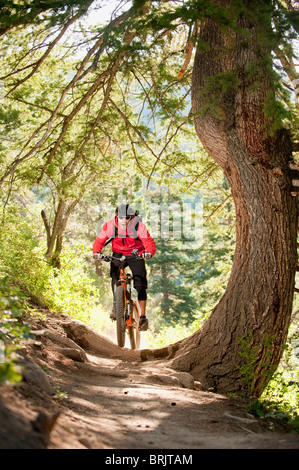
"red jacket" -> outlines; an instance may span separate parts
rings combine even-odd
[[[135,228],[137,221],[136,216],[131,220],[126,231],[122,230],[118,225],[117,216],[105,223],[102,230],[96,239],[93,245],[93,253],[97,253],[101,252],[107,240],[111,238],[115,237],[112,241],[112,251],[116,253],[120,253],[126,256],[130,256],[133,249],[137,249],[141,255],[145,251],[154,255],[156,251],[156,247],[154,239],[150,235],[144,223],[143,224],[140,220],[138,224],[137,233]],[[115,230],[115,226],[117,229],[117,237]]]

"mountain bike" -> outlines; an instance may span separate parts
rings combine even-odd
[[[140,349],[140,332],[139,328],[140,308],[139,303],[132,298],[131,285],[132,279],[132,275],[126,271],[125,263],[129,259],[143,260],[142,255],[136,255],[129,257],[123,255],[120,259],[112,256],[106,256],[102,260],[109,262],[114,259],[120,262],[120,267],[119,278],[115,285],[114,298],[114,310],[116,322],[116,327],[117,343],[119,347],[124,347],[125,343],[126,330],[130,341],[131,349]]]

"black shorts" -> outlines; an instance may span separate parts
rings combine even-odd
[[[138,300],[146,300],[147,296],[146,292],[147,286],[147,274],[144,260],[137,260],[133,259],[126,260],[125,266],[129,266],[132,272],[133,277],[134,287],[137,291],[138,295]],[[110,267],[110,275],[112,279],[112,283],[113,289],[115,284],[119,278],[119,273],[120,263],[116,260],[112,260]],[[113,253],[113,257],[117,258],[121,258],[123,254],[117,253]]]

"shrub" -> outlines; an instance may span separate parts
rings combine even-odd
[[[9,278],[4,278],[0,280],[0,383],[7,382],[15,383],[21,380],[21,376],[15,364],[15,351],[21,347],[27,339],[31,337],[29,325],[25,322],[22,310],[23,306],[23,301],[11,289],[7,282]]]
[[[11,286],[27,298],[27,301],[48,308],[57,313],[65,313],[87,322],[90,313],[94,307],[97,296],[97,292],[93,284],[93,280],[88,274],[84,264],[83,257],[88,248],[75,244],[73,248],[65,246],[61,256],[61,270],[54,269],[47,261],[44,255],[45,251],[43,240],[39,240],[29,222],[25,217],[10,216],[6,221],[0,236],[0,273],[8,278]]]

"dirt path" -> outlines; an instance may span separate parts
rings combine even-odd
[[[274,420],[260,420],[247,412],[246,404],[241,401],[201,390],[201,386],[188,373],[178,373],[168,368],[166,363],[159,361],[141,361],[139,351],[121,350],[111,342],[68,318],[49,315],[46,320],[35,320],[36,340],[32,342],[24,353],[40,367],[34,368],[31,362],[26,363],[25,379],[17,389],[7,386],[1,386],[0,417],[0,448],[101,449],[299,449],[299,435],[289,434]]]

